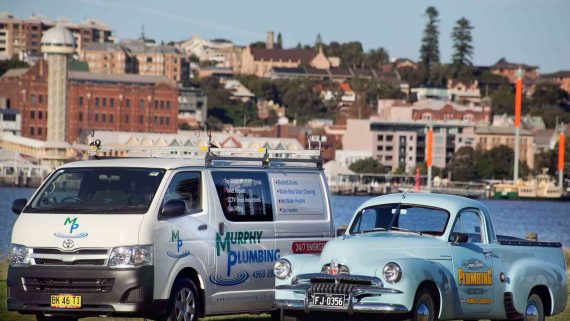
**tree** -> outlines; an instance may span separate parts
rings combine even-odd
[[[364,63],[366,67],[374,69],[379,69],[381,65],[389,63],[389,55],[387,51],[383,48],[379,48],[377,49],[373,49],[366,53],[364,59]]]
[[[456,181],[469,181],[474,179],[478,176],[475,170],[476,152],[472,147],[468,146],[464,146],[459,149],[453,156],[450,162],[449,166],[449,170],[451,174],[452,179]]]
[[[315,49],[317,49],[323,44],[322,37],[320,33],[318,33],[315,40],[315,44],[314,45]]]
[[[22,61],[15,57],[12,58],[8,60],[4,60],[0,61],[0,76],[1,76],[7,71],[10,69],[19,68],[25,68],[29,67],[29,64],[23,61]]]
[[[355,162],[350,165],[349,169],[356,173],[377,174],[382,174],[390,172],[390,168],[383,165],[377,160],[370,158],[362,159]]]
[[[261,41],[257,41],[257,42],[252,43],[248,46],[251,48],[266,48],[266,43]]]
[[[476,153],[475,170],[479,179],[512,179],[513,175],[514,153],[513,149],[507,146],[502,145],[493,148],[488,151],[478,152]],[[529,172],[528,165],[524,162],[519,162],[519,166],[521,177],[527,176]]]
[[[283,45],[282,34],[279,32],[277,36],[277,39],[276,48],[281,49],[283,48]]]
[[[439,38],[438,19],[438,10],[434,7],[431,6],[426,9],[425,15],[429,18],[423,33],[422,44],[420,50],[420,58],[421,62],[429,68],[434,64],[440,63],[439,43],[438,36]]]
[[[454,51],[452,58],[454,65],[463,66],[465,65],[470,66],[472,65],[473,51],[472,38],[471,31],[473,28],[468,20],[464,17],[457,21],[452,33],[451,37],[454,43],[453,45]]]

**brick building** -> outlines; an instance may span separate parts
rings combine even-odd
[[[175,84],[163,77],[131,75],[113,75],[74,71],[69,71],[67,79],[67,99],[66,142],[74,142],[81,138],[82,134],[90,130],[165,133],[175,133],[177,129],[178,101],[178,90]],[[24,72],[18,71],[17,76],[5,77],[0,78],[0,95],[10,94],[11,108],[20,110],[22,117],[22,136],[42,140],[47,139],[47,119],[48,65],[43,59]]]
[[[523,79],[527,82],[532,82],[537,80],[538,76],[538,66],[529,65],[525,64],[515,63],[508,62],[505,58],[502,58],[493,65],[490,68],[491,73],[504,76],[508,78],[511,84],[515,83],[515,82],[518,77],[517,72],[520,66],[523,72]]]
[[[271,69],[276,67],[283,68],[297,68],[307,66],[319,69],[330,69],[331,65],[330,61],[324,54],[320,47],[318,51],[305,49],[271,49],[246,47],[243,51],[240,71],[242,74],[253,75],[260,77],[269,77]]]
[[[77,44],[78,50],[82,49],[85,44],[93,42],[101,43],[114,42],[113,32],[104,24],[98,21],[90,19],[79,23],[74,23],[68,20],[62,19],[57,21],[53,21],[41,16],[32,16],[27,19],[20,19],[9,13],[5,12],[0,12],[0,59],[6,59],[15,56],[19,56],[23,58],[30,56],[41,56],[41,46],[40,42],[43,32],[51,28],[57,24],[63,26],[71,31]]]

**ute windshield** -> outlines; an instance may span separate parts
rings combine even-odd
[[[165,172],[166,171],[162,169],[97,167],[95,168],[68,168],[57,170],[42,187],[25,211],[31,213],[78,213],[115,214],[137,214],[146,213]]]
[[[356,234],[373,232],[390,231],[409,232],[421,234],[440,235],[444,233],[449,217],[449,213],[443,209],[405,204],[383,204],[369,207],[362,209],[357,215],[350,229],[350,234]]]

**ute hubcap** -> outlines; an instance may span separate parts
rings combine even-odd
[[[419,321],[429,321],[430,316],[430,312],[428,307],[426,303],[422,301],[418,303],[418,306],[416,312],[416,320]]]
[[[175,311],[176,321],[193,321],[196,309],[194,296],[191,290],[187,288],[183,288],[176,297],[175,306]]]
[[[526,309],[526,316],[525,320],[528,321],[539,321],[539,312],[534,302],[529,302]]]

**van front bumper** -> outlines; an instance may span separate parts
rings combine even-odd
[[[112,269],[107,267],[63,266],[36,266],[32,265],[25,267],[9,267],[7,282],[8,289],[7,304],[8,311],[17,311],[24,314],[35,314],[42,313],[47,315],[68,316],[115,316],[119,315],[130,316],[151,316],[163,314],[166,308],[166,300],[153,301],[153,288],[154,268],[150,266],[124,269]],[[81,296],[81,309],[55,309],[50,307],[51,295],[66,294]]]

